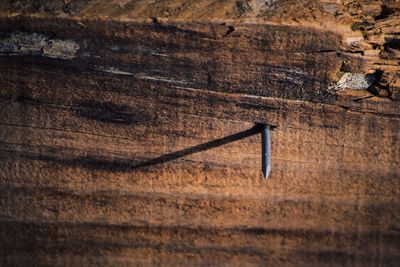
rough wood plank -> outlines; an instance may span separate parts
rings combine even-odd
[[[248,266],[259,265],[286,266],[398,266],[399,260],[400,124],[400,110],[398,104],[398,4],[394,1],[201,1],[26,1],[0,2],[0,265],[11,266],[42,265],[47,266],[83,265],[87,266],[188,265]],[[272,171],[270,181],[261,180],[259,122],[275,126],[272,135]]]

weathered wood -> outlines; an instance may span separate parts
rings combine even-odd
[[[168,265],[377,266],[397,266],[400,261],[400,212],[399,208],[400,176],[400,111],[398,99],[398,4],[394,1],[268,1],[156,1],[55,1],[12,1],[0,4],[0,265],[13,266],[40,265],[48,266],[81,265],[89,266]],[[272,124],[272,171],[269,181],[262,180],[260,123]]]

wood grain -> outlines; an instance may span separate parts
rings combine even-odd
[[[248,12],[244,1],[226,1],[224,12],[211,12],[217,4],[208,6],[208,20],[196,13],[188,20],[184,6],[181,12],[171,9],[171,17],[164,19],[159,16],[171,2],[150,11],[128,0],[121,14],[113,9],[115,3],[100,5],[98,1],[80,1],[73,14],[64,15],[67,6],[46,0],[35,9],[29,1],[17,1],[12,5],[0,4],[0,160],[0,266],[147,266],[152,265],[251,266],[397,266],[400,261],[400,172],[400,110],[396,99],[381,92],[389,92],[382,79],[373,84],[378,93],[345,94],[331,90],[342,72],[366,73],[371,61],[343,47],[348,30],[322,28],[318,9],[310,11],[307,1],[297,23],[292,23],[280,13],[270,14],[274,9],[260,9],[258,18],[253,0]],[[260,123],[272,124],[272,172],[269,180],[262,180]],[[376,24],[382,23],[398,7],[385,3]],[[348,26],[353,5],[349,4],[347,12],[334,25]],[[314,25],[307,18],[307,11],[316,16]],[[394,73],[384,69],[385,78]],[[31,43],[32,38],[44,43]],[[198,1],[200,7],[208,1]]]

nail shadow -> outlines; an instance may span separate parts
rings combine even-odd
[[[101,159],[90,156],[70,158],[62,158],[49,155],[24,155],[25,158],[30,158],[30,159],[54,162],[68,166],[77,167],[83,167],[89,169],[96,170],[119,171],[133,171],[148,167],[165,163],[171,161],[196,153],[221,146],[257,134],[261,132],[262,128],[261,124],[257,124],[251,128],[241,132],[237,133],[218,139],[181,150],[167,154],[142,162],[137,163],[137,160],[131,160],[125,159],[121,160],[111,159]]]
[[[165,163],[171,161],[190,155],[196,153],[221,146],[242,139],[256,134],[261,132],[262,127],[258,124],[247,130],[234,134],[218,139],[178,151],[163,155],[158,157],[133,166],[133,169],[137,169]]]

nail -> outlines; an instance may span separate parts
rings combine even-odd
[[[267,179],[269,176],[271,169],[271,141],[270,126],[268,125],[262,125],[262,171],[265,179]]]

